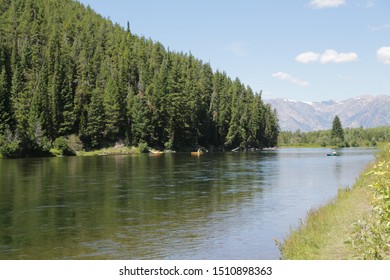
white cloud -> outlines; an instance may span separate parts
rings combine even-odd
[[[327,49],[323,54],[312,52],[307,52],[299,54],[295,59],[297,62],[304,63],[310,63],[319,62],[323,64],[330,63],[344,63],[349,62],[356,61],[358,57],[356,53],[355,52],[343,53],[339,53],[336,51],[331,49]]]
[[[301,63],[312,63],[318,61],[320,54],[318,53],[310,52],[306,52],[298,55],[295,59],[297,61]]]
[[[385,64],[390,64],[390,47],[381,47],[381,48],[377,50],[377,57],[379,61]]]
[[[344,0],[313,0],[310,2],[310,6],[311,6],[314,8],[320,9],[325,8],[332,8],[340,6],[345,4],[347,2]]]
[[[329,63],[342,63],[356,61],[358,56],[357,55],[355,52],[343,53],[338,53],[337,51],[330,49],[331,50],[327,50],[321,55],[320,62],[324,64]]]
[[[373,31],[378,31],[386,29],[389,29],[390,28],[390,24],[382,24],[384,25],[371,26],[371,25],[368,27],[370,31],[375,32]]]
[[[301,80],[297,78],[292,76],[289,74],[282,72],[278,72],[273,74],[272,75],[272,76],[279,79],[288,81],[301,87],[305,87],[309,85],[309,84],[307,81]]]
[[[248,44],[244,42],[232,42],[227,46],[227,50],[228,50],[238,56],[247,56],[249,52]]]

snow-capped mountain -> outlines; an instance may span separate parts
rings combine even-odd
[[[379,96],[363,96],[355,98],[351,98],[340,102],[333,101],[311,102],[295,101],[284,99],[275,99],[265,100],[265,102],[271,104],[271,106],[277,110],[279,119],[279,124],[282,130],[291,131],[300,130],[305,132],[319,130],[330,129],[332,125],[332,121],[335,115],[339,116],[344,128],[349,127],[364,127],[364,128],[390,125],[390,96],[384,95]]]

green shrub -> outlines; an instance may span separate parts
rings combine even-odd
[[[384,149],[386,150],[379,155],[378,163],[367,173],[371,180],[369,187],[372,193],[372,201],[373,209],[368,215],[357,221],[354,225],[354,233],[348,241],[357,252],[357,257],[363,259],[388,259],[390,256],[390,144]]]
[[[53,148],[61,153],[61,155],[68,156],[72,156],[76,155],[76,153],[69,145],[69,140],[64,137],[60,137],[56,139],[55,140],[53,144]]]
[[[19,143],[20,142],[16,140],[11,142],[4,141],[4,140],[0,138],[0,153],[4,158],[11,157],[17,157],[18,155],[21,151]]]
[[[139,144],[139,149],[140,153],[147,153],[149,151],[148,146],[148,144],[144,142],[143,142]]]
[[[54,156],[60,156],[64,155],[61,153],[63,152],[55,148],[51,148],[50,151],[50,153]]]
[[[71,134],[73,135],[68,136],[68,145],[70,149],[76,153],[76,152],[84,150],[83,149],[83,144],[79,137],[77,135]]]
[[[3,135],[0,134],[0,153],[4,158],[13,157],[17,157],[21,155],[22,149],[20,144],[20,140],[16,132],[14,135],[10,130],[7,129]]]

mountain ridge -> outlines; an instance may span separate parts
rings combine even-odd
[[[264,100],[277,110],[281,130],[288,131],[293,131],[300,130],[305,132],[330,129],[334,116],[338,114],[344,128],[350,127],[351,128],[362,127],[367,128],[381,126],[390,125],[390,115],[389,111],[390,105],[390,96],[386,95],[381,95],[375,96],[369,95],[357,96],[359,97],[350,98],[340,101],[331,100],[318,102],[295,101],[281,98]]]

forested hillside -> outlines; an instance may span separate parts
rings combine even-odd
[[[260,147],[276,145],[278,130],[276,112],[262,102],[261,93],[255,93],[237,79],[233,80],[224,73],[212,71],[211,66],[197,59],[190,54],[176,53],[165,49],[160,43],[132,34],[129,25],[124,28],[98,15],[89,8],[70,0],[0,0],[0,154],[12,156],[20,156],[44,153],[61,140],[80,139],[85,149],[94,149],[113,144],[122,139],[128,146],[146,142],[151,147],[181,150],[198,146],[210,146],[230,148],[240,147]]]

